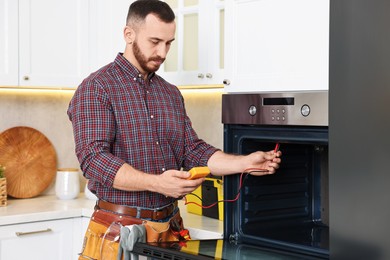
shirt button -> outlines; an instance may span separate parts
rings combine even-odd
[[[165,172],[167,170],[164,168],[162,168],[162,171]]]
[[[154,116],[153,115],[150,116],[153,120]]]
[[[147,89],[146,93],[149,94],[150,93]]]
[[[135,81],[138,79],[134,78],[132,79]]]
[[[159,145],[159,142],[157,140],[156,144]]]

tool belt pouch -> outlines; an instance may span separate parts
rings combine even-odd
[[[156,222],[152,221],[144,220],[144,224],[146,231],[146,238],[147,242],[155,242],[172,241],[176,241],[189,240],[190,238],[188,232],[188,230],[184,230],[183,221],[180,215],[179,210],[169,221],[165,222]],[[182,236],[183,232],[188,234],[186,237]]]
[[[93,214],[89,223],[84,239],[83,244],[82,251],[79,258],[80,260],[89,259],[87,260],[96,259],[116,259],[118,251],[120,234],[120,230],[122,226],[136,224],[142,224],[142,220],[136,218],[124,216],[120,217],[120,216],[113,213],[107,212],[100,210],[96,210]]]

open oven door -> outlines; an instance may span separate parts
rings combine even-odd
[[[247,154],[260,150],[274,150],[275,143],[279,143],[282,154],[282,164],[275,174],[258,177],[247,174],[243,179],[241,187],[239,174],[224,177],[224,198],[229,199],[240,193],[238,201],[231,203],[225,203],[224,220],[224,234],[230,241],[240,244],[247,244],[265,246],[318,257],[328,258],[329,254],[328,193],[328,127],[290,127],[225,125],[225,150],[230,153],[239,154]]]

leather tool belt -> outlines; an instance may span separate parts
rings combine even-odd
[[[143,219],[160,220],[168,217],[172,215],[172,214],[178,206],[177,201],[174,202],[163,207],[158,208],[154,209],[146,209],[121,205],[116,204],[101,200],[98,200],[96,204],[95,209],[100,209],[108,211],[133,217]]]
[[[118,214],[103,210],[96,209],[93,213],[84,237],[82,249],[80,253],[79,260],[87,260],[118,259],[118,253],[123,252],[120,248],[120,237],[122,228],[127,228],[128,225],[142,225],[146,231],[146,242],[178,241],[189,240],[190,236],[188,230],[184,229],[183,225],[183,221],[180,215],[180,210],[176,213],[166,222],[159,222],[137,219],[133,217]]]

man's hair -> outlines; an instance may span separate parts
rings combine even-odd
[[[174,21],[175,15],[173,11],[167,3],[157,0],[137,0],[130,5],[126,21],[127,25],[134,25],[140,23],[144,21],[147,15],[151,14],[155,14],[160,20],[166,23],[170,23]]]

